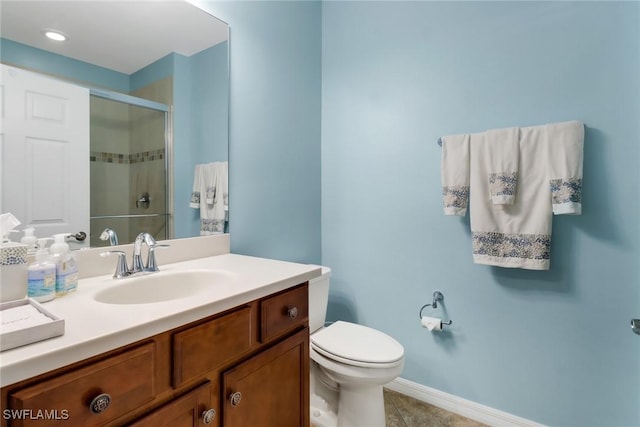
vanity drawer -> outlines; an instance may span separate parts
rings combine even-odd
[[[306,326],[308,319],[308,286],[306,283],[297,287],[285,291],[265,299],[260,302],[261,323],[261,342],[265,342],[277,336],[301,326]]]
[[[30,412],[24,411],[25,415],[11,421],[11,426],[20,426],[43,425],[43,417],[47,418],[46,426],[68,425],[87,426],[103,425],[152,400],[155,395],[154,373],[155,369],[156,351],[155,343],[152,342],[87,366],[12,393],[8,399],[12,410],[31,410]]]
[[[251,349],[252,341],[252,306],[246,306],[237,310],[182,331],[175,333],[172,338],[173,368],[173,386],[176,388],[188,381],[198,377],[240,356]]]

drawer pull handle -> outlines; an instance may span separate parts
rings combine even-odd
[[[205,424],[209,424],[214,420],[216,413],[217,412],[213,409],[208,409],[202,413],[202,419]]]
[[[293,307],[289,309],[287,313],[291,320],[296,318],[298,314],[298,310],[297,307]]]
[[[95,414],[99,414],[106,410],[109,406],[111,401],[111,396],[106,393],[102,393],[93,399],[90,404],[90,408],[91,413]]]
[[[242,398],[242,394],[239,392],[233,392],[229,397],[229,401],[230,399],[231,406],[236,407],[238,406]]]

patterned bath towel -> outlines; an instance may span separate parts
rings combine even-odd
[[[508,204],[510,205],[515,203],[518,178],[519,160],[519,128],[506,128],[502,129],[489,130],[484,133],[486,140],[484,146],[486,150],[487,162],[489,169],[488,178],[491,200],[493,204]]]
[[[572,121],[520,129],[519,150],[519,169],[518,196],[514,204],[497,205],[492,203],[487,177],[491,167],[487,158],[485,144],[491,143],[483,133],[469,135],[469,196],[473,254],[474,263],[506,267],[539,270],[549,270],[552,214],[581,214],[584,129],[582,122]],[[464,167],[464,163],[448,162],[441,167]]]

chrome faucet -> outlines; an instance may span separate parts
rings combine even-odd
[[[117,246],[118,244],[118,239],[117,235],[115,231],[109,228],[107,228],[100,234],[100,239],[104,241],[109,240],[111,246]]]
[[[150,273],[159,271],[155,256],[155,249],[158,248],[167,247],[170,245],[164,244],[158,244],[154,238],[148,232],[143,232],[137,236],[134,242],[134,248],[131,271],[131,274],[142,272],[145,273]],[[143,265],[142,261],[141,250],[143,242],[148,248],[148,252],[146,265]]]
[[[145,271],[146,267],[142,264],[142,258],[141,254],[142,244],[145,243],[149,249],[147,261],[147,268],[149,264],[149,259],[152,255],[151,248],[156,246],[157,244],[155,240],[149,233],[144,232],[139,234],[134,241],[134,247],[131,270],[132,274]],[[158,271],[157,267],[153,271]],[[155,265],[155,259],[154,262]]]
[[[139,234],[134,241],[134,245],[131,268],[128,267],[124,251],[109,251],[101,253],[101,256],[118,255],[118,261],[116,266],[116,270],[113,277],[119,279],[139,274],[150,273],[159,271],[155,256],[155,249],[159,247],[167,247],[170,245],[162,244],[158,244],[154,238],[148,233],[144,232]],[[148,253],[146,266],[142,261],[142,244],[146,244],[148,248]]]

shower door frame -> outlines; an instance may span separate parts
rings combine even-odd
[[[164,157],[165,179],[165,201],[166,199],[165,213],[161,214],[134,214],[114,215],[90,216],[90,220],[95,219],[124,218],[158,217],[164,216],[166,221],[165,225],[167,232],[166,239],[172,239],[174,235],[173,207],[174,205],[173,176],[173,129],[172,125],[173,117],[173,112],[172,107],[161,103],[121,93],[95,88],[89,88],[90,96],[94,96],[108,100],[127,104],[127,105],[159,111],[164,113],[165,133],[165,153]]]

